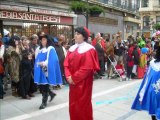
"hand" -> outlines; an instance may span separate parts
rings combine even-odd
[[[32,60],[32,55],[30,53],[28,56],[28,60]]]
[[[140,101],[140,104],[142,104],[142,101]]]
[[[68,79],[69,84],[74,85],[75,84],[70,75],[67,79]]]
[[[38,64],[42,67],[44,66],[43,62],[39,62]]]

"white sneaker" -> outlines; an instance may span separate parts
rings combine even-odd
[[[131,79],[130,77],[129,81],[133,80]]]

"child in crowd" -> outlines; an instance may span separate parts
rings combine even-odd
[[[143,47],[142,49],[141,47],[141,51],[140,60],[137,72],[137,76],[139,79],[143,78],[146,71],[147,65],[147,58],[148,48]]]
[[[115,67],[117,71],[120,75],[122,79],[125,79],[125,72],[124,65],[123,65],[121,60],[120,59],[117,63],[117,65]]]
[[[22,51],[22,58],[20,66],[20,78],[19,93],[21,97],[22,95],[22,98],[26,99],[30,99],[30,91],[29,93],[30,88],[30,84],[32,77],[32,65],[31,61],[32,59],[32,55],[27,51],[29,50],[26,50]]]

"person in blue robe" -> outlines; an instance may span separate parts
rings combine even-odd
[[[42,103],[39,109],[44,109],[47,105],[48,96],[49,94],[51,98],[50,101],[52,101],[56,94],[52,92],[49,88],[50,85],[56,86],[54,85],[60,85],[62,84],[62,80],[60,68],[58,57],[56,52],[54,48],[54,47],[51,46],[51,40],[49,36],[47,35],[45,35],[41,37],[41,41],[40,46],[36,49],[35,54],[34,74],[34,82],[39,85],[40,91],[42,94]]]
[[[152,118],[152,120],[160,120],[160,46],[159,46],[156,52],[155,59],[151,60],[150,65],[146,74],[142,82],[139,90],[131,108],[137,110],[143,110],[148,111]]]

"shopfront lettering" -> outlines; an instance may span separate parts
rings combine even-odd
[[[7,10],[20,11],[28,11],[28,6],[23,6],[9,5],[2,5],[1,3],[0,8],[2,10]]]
[[[31,12],[45,14],[55,15],[62,16],[73,17],[77,17],[77,15],[70,13],[66,11],[63,12],[54,10],[45,9],[31,8],[29,9],[30,11]]]
[[[0,11],[0,18],[9,19],[16,19],[23,20],[36,21],[49,22],[53,22],[60,23],[60,16],[46,15],[35,14],[31,13],[23,12],[16,12],[4,11]]]

